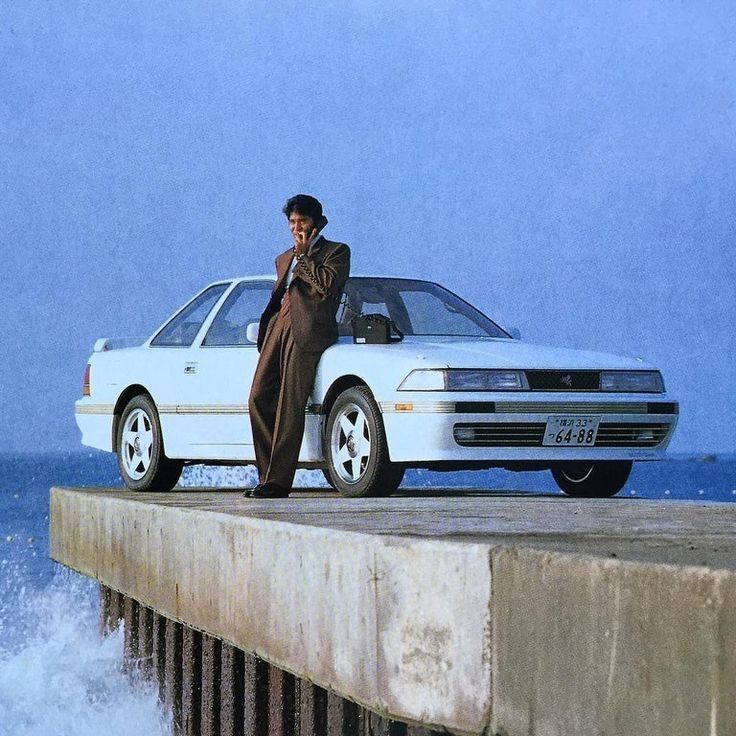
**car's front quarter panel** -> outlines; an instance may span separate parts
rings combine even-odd
[[[316,377],[313,398],[316,403],[321,403],[334,383],[346,376],[354,376],[369,387],[375,398],[379,401],[394,394],[402,381],[415,368],[446,368],[448,364],[435,361],[427,361],[416,348],[403,344],[357,344],[343,341],[327,349],[321,358]]]

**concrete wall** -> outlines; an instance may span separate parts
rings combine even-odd
[[[538,500],[489,498],[467,504],[460,499],[444,499],[445,534],[425,535],[433,500],[424,498],[425,512],[407,511],[400,498],[358,504],[336,499],[287,499],[276,503],[238,501],[233,494],[172,494],[150,497],[119,491],[53,489],[51,507],[52,557],[141,603],[154,614],[207,634],[188,639],[164,629],[169,645],[213,653],[212,638],[354,703],[384,719],[467,734],[539,735],[642,734],[649,736],[735,735],[736,578],[733,569],[686,562],[733,559],[736,506],[691,507],[687,524],[663,515],[659,534],[656,522],[612,533],[612,523],[628,514],[627,502],[571,502],[539,512]],[[555,519],[555,512],[578,516],[575,526],[586,534],[568,532],[571,523]],[[656,520],[661,510],[638,503],[639,514]],[[499,533],[497,516],[521,519]],[[138,614],[137,631],[148,631],[147,613]],[[370,533],[352,531],[356,514]],[[212,672],[203,665],[186,683]],[[491,531],[482,534],[482,514],[488,515]],[[353,517],[349,524],[339,520],[347,505]],[[678,564],[660,562],[665,553]],[[545,531],[535,538],[534,524]]]

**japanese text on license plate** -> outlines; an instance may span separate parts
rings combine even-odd
[[[543,442],[543,446],[590,446],[594,445],[600,420],[600,416],[549,416],[547,420]]]

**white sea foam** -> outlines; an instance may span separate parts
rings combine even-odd
[[[13,620],[4,619],[0,644],[0,736],[111,736],[137,734],[168,736],[172,731],[168,719],[158,703],[156,692],[150,683],[131,680],[122,670],[123,633],[121,629],[102,639],[98,634],[98,608],[95,585],[74,573],[59,570],[50,584],[41,591],[18,590]],[[19,628],[22,636],[12,636],[15,625]]]
[[[254,466],[245,466],[241,467],[194,465],[185,468],[179,485],[183,487],[215,487],[250,488],[258,484],[258,475]],[[293,486],[314,488],[319,487],[329,487],[321,470],[312,470],[298,469],[295,476]]]

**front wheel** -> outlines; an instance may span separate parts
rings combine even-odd
[[[364,386],[355,386],[344,391],[337,398],[329,414],[324,435],[324,455],[327,462],[326,474],[331,485],[341,494],[349,497],[388,496],[398,488],[404,475],[404,468],[390,462],[385,431],[378,406],[369,389]]]
[[[552,467],[552,474],[561,491],[569,496],[585,498],[600,498],[613,496],[621,490],[627,481],[632,467],[632,461],[599,461],[593,462],[576,461],[556,464]]]
[[[131,399],[125,407],[117,428],[116,447],[119,471],[124,484],[131,490],[140,491],[167,491],[173,488],[179,480],[184,462],[167,458],[164,453],[162,434],[157,412],[153,402],[147,395],[138,395]]]

